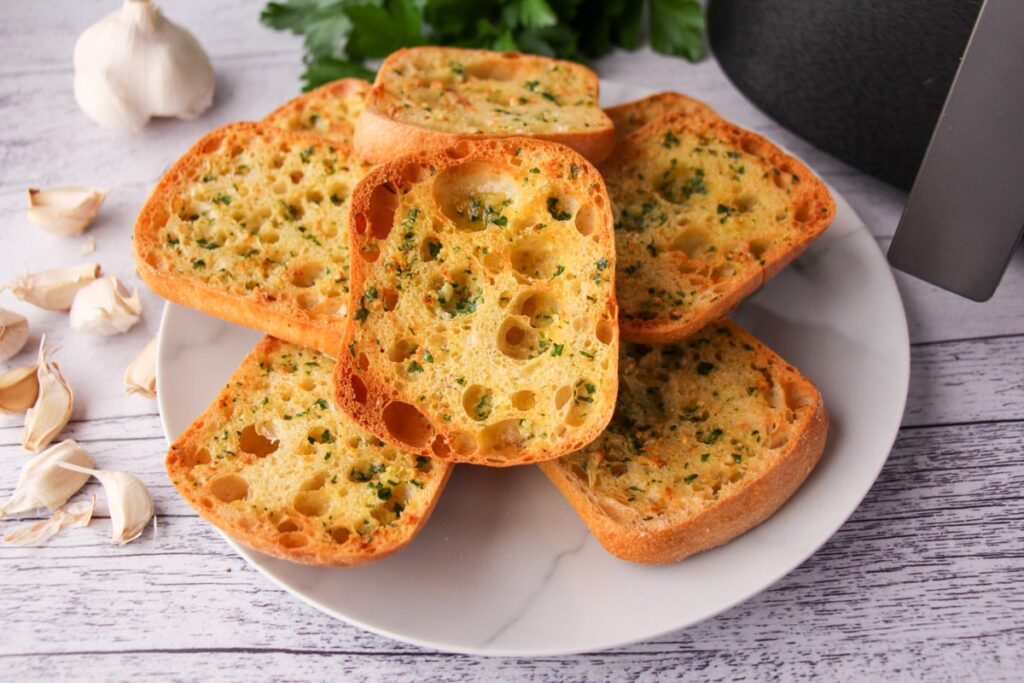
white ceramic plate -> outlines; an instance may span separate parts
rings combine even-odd
[[[562,497],[535,467],[496,469],[468,466],[457,467],[430,522],[409,548],[377,564],[350,569],[322,569],[287,563],[231,543],[256,568],[300,599],[337,618],[391,638],[436,649],[473,654],[532,656],[557,655],[621,646],[692,625],[753,596],[793,570],[832,536],[865,496],[890,452],[903,412],[909,381],[909,342],[904,311],[893,277],[873,238],[845,200],[833,192],[838,207],[834,224],[801,258],[745,303],[733,317],[816,382],[830,411],[831,426],[825,455],[806,483],[775,516],[733,542],[670,566],[638,566],[617,559],[604,552]],[[158,364],[159,402],[165,434],[172,440],[206,407],[261,335],[169,303],[162,319]],[[603,99],[609,104],[645,96],[645,91],[605,82]]]

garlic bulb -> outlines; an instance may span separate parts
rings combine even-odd
[[[141,534],[153,514],[153,504],[149,492],[143,483],[132,475],[122,472],[86,468],[61,461],[58,466],[76,472],[92,475],[100,481],[106,494],[113,528],[111,542],[123,544],[130,542]]]
[[[38,396],[33,406],[27,411],[22,439],[23,447],[27,450],[35,452],[47,446],[66,425],[70,419],[73,407],[73,393],[69,383],[65,380],[57,363],[48,363],[45,336],[41,342],[37,364]]]
[[[69,439],[54,445],[30,459],[23,467],[15,490],[11,498],[0,507],[0,517],[28,512],[44,507],[52,511],[64,504],[68,499],[83,487],[90,475],[70,471],[56,466],[56,462],[68,462],[85,467],[95,467],[92,457],[74,441]]]
[[[87,526],[91,519],[95,503],[95,495],[89,499],[75,502],[55,511],[48,519],[15,528],[4,535],[3,540],[5,544],[17,546],[40,546],[62,530]]]
[[[131,296],[115,276],[107,276],[93,281],[76,294],[70,310],[70,322],[73,329],[86,333],[103,336],[108,336],[126,332],[138,322],[141,312],[139,293],[137,287]]]
[[[29,203],[28,218],[35,225],[46,232],[62,236],[72,236],[82,234],[99,211],[107,192],[87,187],[57,187],[46,191],[31,187],[28,191],[28,199]]]
[[[138,130],[153,116],[193,119],[211,106],[214,90],[214,73],[208,57],[191,33],[166,19],[158,8],[149,0],[125,0],[121,8],[88,28],[79,38],[74,49],[74,92],[78,104],[89,117],[105,127],[132,130]]]
[[[55,311],[66,311],[70,309],[75,296],[79,290],[97,278],[101,269],[98,263],[85,263],[80,265],[66,268],[53,269],[34,274],[25,273],[9,281],[2,287],[10,290],[18,299],[45,309]]]
[[[38,394],[39,386],[37,370],[38,366],[36,362],[28,365],[12,369],[0,375],[0,413],[12,415],[24,413],[35,404]]]
[[[27,341],[29,331],[27,319],[19,314],[0,308],[0,362],[6,361],[21,351]]]
[[[130,395],[135,394],[148,398],[156,398],[156,357],[158,338],[153,338],[139,355],[128,367],[124,375],[124,382],[126,393]]]

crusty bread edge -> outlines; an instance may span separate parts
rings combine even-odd
[[[746,482],[738,493],[715,504],[691,519],[675,521],[670,517],[652,522],[627,523],[614,519],[601,507],[597,496],[577,482],[572,474],[557,461],[547,461],[538,465],[551,482],[559,489],[605,549],[618,558],[642,564],[659,564],[672,563],[732,540],[763,522],[778,510],[800,487],[820,460],[826,443],[829,419],[826,407],[818,390],[807,378],[780,359],[781,363],[808,388],[813,390],[817,400],[813,411],[809,411],[798,427],[798,436],[788,442],[786,449],[775,466],[761,473],[756,479]],[[744,335],[750,336],[732,322],[730,327]]]
[[[785,153],[773,143],[759,134],[741,128],[723,119],[698,113],[668,112],[629,135],[624,142],[639,140],[666,126],[680,123],[701,125],[703,130],[717,129],[732,137],[734,143],[748,150],[758,150],[757,155],[774,168],[796,175],[799,179],[790,206],[796,206],[804,201],[809,203],[809,220],[799,227],[803,238],[783,249],[771,249],[760,268],[752,268],[747,277],[734,280],[729,291],[698,314],[674,320],[667,318],[656,318],[649,320],[626,318],[620,309],[619,326],[623,341],[642,343],[667,343],[680,340],[698,331],[706,325],[729,312],[762,286],[807,249],[816,238],[829,227],[835,216],[835,203],[824,183],[799,160]],[[790,220],[796,222],[795,211]]]
[[[306,106],[309,102],[324,99],[343,99],[368,92],[371,86],[366,80],[353,78],[345,78],[332,81],[307,92],[288,101],[268,114],[260,122],[265,124],[273,125],[274,120],[285,117]]]
[[[646,115],[647,109],[656,103],[663,101],[669,101],[673,104],[662,115],[679,111],[688,111],[696,113],[702,113],[707,116],[721,118],[717,112],[704,102],[673,91],[662,91],[640,99],[604,108],[606,114],[616,126],[617,139],[622,140],[629,134],[635,133],[658,119],[657,115],[627,133],[618,129],[616,122],[619,118],[624,118],[633,112]]]
[[[259,534],[231,522],[230,518],[217,514],[217,507],[207,508],[201,501],[196,489],[186,484],[187,468],[177,466],[177,452],[187,447],[196,434],[204,428],[206,420],[214,418],[233,403],[234,391],[230,380],[210,405],[174,442],[168,450],[165,465],[169,478],[181,497],[204,519],[232,539],[250,548],[274,557],[302,564],[330,567],[348,567],[371,563],[383,559],[409,544],[418,534],[430,517],[454,468],[451,464],[433,459],[434,466],[445,470],[423,491],[430,496],[427,506],[411,528],[407,536],[399,537],[386,544],[373,547],[373,552],[367,553],[361,545],[348,549],[336,546],[335,552],[326,552],[326,543],[317,543],[295,548],[287,548]],[[278,343],[274,338],[265,337],[247,356],[240,365],[239,370],[254,358],[263,357],[265,345]]]
[[[390,382],[365,372],[358,375],[367,392],[365,403],[356,401],[352,389],[356,360],[346,349],[355,339],[358,322],[351,315],[346,322],[335,369],[335,402],[345,413],[374,436],[401,449],[447,461],[501,467],[521,466],[554,459],[583,447],[603,431],[614,413],[614,401],[608,401],[604,413],[596,416],[592,427],[582,432],[578,439],[556,450],[546,451],[527,451],[514,458],[499,460],[484,458],[475,454],[463,455],[452,450],[445,454],[435,452],[429,442],[421,447],[396,440],[384,424],[382,413],[387,404],[394,400]],[[372,189],[387,182],[401,188],[406,168],[427,166],[440,171],[448,167],[476,159],[487,159],[487,153],[473,148],[511,144],[524,148],[535,146],[553,147],[549,152],[564,155],[574,155],[572,150],[532,138],[492,138],[467,142],[453,149],[421,151],[376,167],[363,178],[352,194],[350,215],[354,224],[349,232],[351,261],[349,311],[357,310],[370,265],[359,255],[370,233],[360,234],[358,227],[359,216],[368,207]],[[605,230],[610,249],[614,254],[614,241],[610,205],[602,177],[596,168],[580,157],[578,166],[580,183],[587,179],[598,185],[607,198],[600,210],[606,214]],[[618,395],[617,353],[620,337],[616,326],[610,346],[615,354],[610,391]],[[442,420],[431,420],[429,416],[423,415],[435,436],[448,436]],[[614,317],[617,311],[617,302],[613,286],[607,305]]]
[[[225,125],[204,135],[166,172],[151,193],[136,220],[133,236],[133,254],[138,274],[153,292],[168,300],[301,346],[311,347],[331,355],[336,355],[343,325],[332,324],[314,316],[304,320],[241,299],[214,287],[160,270],[149,264],[146,257],[153,249],[159,249],[158,232],[166,222],[159,217],[163,207],[180,182],[202,161],[204,148],[235,132],[270,133],[277,137],[309,140],[311,144],[339,147],[328,139],[315,135],[294,133],[252,122],[239,122]]]
[[[357,120],[354,137],[354,148],[360,157],[372,163],[385,163],[415,152],[443,148],[464,140],[478,140],[494,138],[523,137],[524,136],[470,135],[462,135],[442,132],[396,121],[368,108],[363,110]],[[609,124],[609,128],[556,134],[533,134],[530,138],[560,143],[573,149],[592,163],[601,163],[611,154],[615,145],[614,128]]]

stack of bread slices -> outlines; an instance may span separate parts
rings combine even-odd
[[[374,83],[340,80],[291,101],[258,123],[231,123],[204,136],[169,169],[140,213],[133,238],[139,274],[154,291],[168,299],[268,334],[239,367],[215,401],[169,449],[166,467],[177,490],[206,519],[243,544],[279,557],[317,565],[350,566],[379,559],[409,543],[427,521],[456,462],[501,467],[537,463],[611,554],[636,562],[671,562],[733,539],[775,512],[806,478],[824,450],[828,418],[820,393],[797,370],[724,316],[807,247],[831,222],[835,208],[826,188],[805,166],[763,138],[725,121],[705,104],[667,92],[602,111],[597,76],[581,65],[534,56],[449,48],[413,48],[394,53],[383,64]]]

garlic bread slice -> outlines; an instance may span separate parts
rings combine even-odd
[[[771,516],[802,484],[823,454],[829,419],[820,394],[813,384],[757,339],[724,318],[681,342],[659,346],[623,343],[620,362],[620,394],[615,416],[603,434],[578,452],[539,466],[561,491],[605,548],[619,558],[641,563],[669,563],[732,540]]]
[[[384,162],[409,153],[451,144],[454,140],[493,137],[526,136],[559,142],[572,148],[594,163],[601,163],[616,144],[613,124],[598,105],[600,83],[595,73],[580,64],[520,53],[444,47],[421,47],[398,50],[387,57],[381,66],[356,127],[355,148],[361,156],[372,162]]]
[[[336,373],[338,404],[374,435],[414,452],[449,460],[500,466],[523,464],[556,457],[581,447],[601,431],[612,413],[616,394],[618,349],[611,212],[603,181],[594,167],[564,145],[524,138],[465,141],[445,150],[414,154],[373,169],[354,191],[352,220],[352,301]]]
[[[663,343],[684,338],[729,311],[801,253],[831,223],[836,208],[826,187],[809,169],[765,139],[722,120],[699,113],[670,112],[625,138],[602,169],[614,205],[620,326],[623,339],[647,343]]]
[[[164,175],[139,214],[134,231],[135,263],[142,278],[155,293],[175,302],[291,342],[329,352],[337,348],[348,299],[348,252],[347,223],[350,192],[367,169],[347,148],[317,135],[299,134],[256,123],[233,123],[205,135]]]
[[[409,543],[427,521],[452,470],[451,464],[400,451],[369,435],[332,404],[332,359],[325,354],[267,337],[250,353],[209,408],[172,445],[165,460],[171,480],[181,495],[201,516],[235,540],[257,550],[291,561],[326,566],[351,566],[379,560]]]

